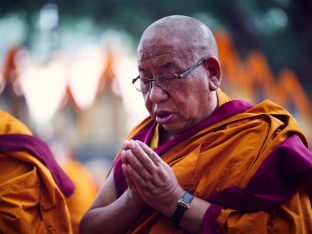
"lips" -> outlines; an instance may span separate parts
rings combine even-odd
[[[157,111],[156,113],[155,111],[156,121],[157,122],[160,124],[165,124],[169,122],[172,117],[172,113],[167,111]]]

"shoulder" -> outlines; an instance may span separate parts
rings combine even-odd
[[[272,131],[276,131],[274,135],[284,133],[287,138],[293,134],[297,134],[301,139],[305,145],[308,145],[307,140],[300,126],[295,118],[286,109],[270,100],[265,100],[247,111],[248,113],[252,114],[269,123]]]
[[[26,125],[13,116],[6,112],[0,111],[0,120],[1,118],[0,125],[0,134],[24,134],[31,135],[31,132]]]
[[[284,108],[278,104],[268,99],[267,99],[262,102],[255,105],[249,111],[260,114],[277,115],[286,115],[291,116],[291,114]]]

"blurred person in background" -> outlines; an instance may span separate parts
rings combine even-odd
[[[220,90],[221,71],[215,39],[208,27],[194,18],[183,16],[169,16],[156,21],[145,30],[141,38],[137,52],[139,76],[131,81],[143,95],[146,107],[150,115],[133,129],[128,138],[123,144],[110,172],[91,208],[84,217],[80,225],[80,233],[248,233],[312,233],[312,213],[310,195],[312,195],[312,157],[307,148],[307,141],[296,121],[285,109],[268,100],[256,105],[252,105],[242,100],[232,100]]]
[[[66,199],[69,210],[72,225],[73,233],[79,233],[79,224],[83,216],[87,211],[90,207],[95,197],[98,190],[98,187],[92,176],[88,170],[87,167],[74,158],[74,154],[70,147],[62,137],[59,133],[52,142],[49,144],[55,156],[57,161],[61,167],[69,177],[74,184],[75,185],[75,189],[72,195]]]
[[[0,103],[7,108],[6,109],[10,113],[18,118],[23,114],[23,109],[25,102],[23,95],[19,95],[21,91],[20,83],[18,78],[17,63],[19,54],[23,49],[23,47],[19,45],[16,45],[9,48],[5,58],[3,70],[3,90],[0,89],[1,96],[4,97],[1,101],[4,103]]]
[[[10,114],[0,110],[0,165],[1,169],[0,176],[0,233],[62,233],[67,234],[72,233],[71,219],[70,214],[66,200],[74,191],[74,186],[70,179],[59,166],[47,145],[43,141],[38,138],[33,136],[30,130],[21,122]]]

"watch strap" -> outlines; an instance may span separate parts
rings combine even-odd
[[[178,201],[178,203],[175,211],[172,217],[173,222],[177,225],[178,225],[181,220],[183,215],[186,210],[190,208],[191,205],[190,205],[193,199],[193,195],[187,192],[185,192],[183,196]]]

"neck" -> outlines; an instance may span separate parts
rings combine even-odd
[[[176,137],[178,136],[176,135],[174,135],[166,131],[164,128],[160,126],[159,131],[159,145],[163,145],[162,144],[167,142],[175,138]]]

